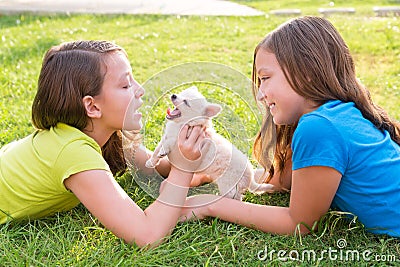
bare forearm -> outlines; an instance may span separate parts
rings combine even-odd
[[[206,215],[213,217],[217,217],[223,220],[238,224],[265,232],[280,234],[293,234],[296,229],[297,224],[290,215],[289,208],[286,207],[270,206],[261,205],[238,201],[233,199],[221,198],[221,199],[213,203],[206,208]]]
[[[144,211],[146,218],[148,228],[152,229],[151,234],[147,238],[147,243],[153,243],[170,234],[177,222],[180,215],[182,206],[184,205],[188,190],[193,174],[191,173],[183,172],[176,169],[172,169],[168,178],[167,183],[164,184],[162,191],[156,201],[152,204]]]

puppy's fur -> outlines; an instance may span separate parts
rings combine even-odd
[[[255,182],[253,166],[245,155],[227,140],[215,132],[212,126],[212,117],[218,115],[222,109],[220,105],[208,102],[194,85],[178,94],[171,95],[171,100],[175,107],[173,111],[168,110],[166,118],[168,119],[162,139],[156,148],[152,156],[146,163],[146,167],[153,168],[157,165],[160,159],[168,154],[172,150],[177,148],[177,138],[180,130],[186,123],[191,126],[202,125],[207,128],[207,133],[212,142],[212,148],[202,153],[202,160],[198,174],[206,174],[210,176],[212,182],[217,184],[221,195],[231,198],[241,200],[243,195],[246,190],[259,194],[274,191],[273,185],[269,184],[259,184]]]

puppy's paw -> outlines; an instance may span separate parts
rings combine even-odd
[[[225,198],[229,198],[241,201],[243,196],[235,187],[234,189],[233,189],[228,192],[224,194],[221,192],[220,192]]]
[[[150,168],[154,168],[156,167],[158,162],[155,163],[150,159],[146,161],[145,166],[145,167]]]
[[[158,158],[162,158],[166,156],[168,154],[168,150],[163,146],[159,151],[159,153],[157,155]]]
[[[266,183],[261,183],[260,185],[259,183],[257,189],[249,190],[251,192],[257,195],[261,195],[265,193],[274,193],[279,191],[274,185]]]
[[[162,153],[162,152],[158,153],[157,156],[158,158],[162,158],[166,156],[168,154],[165,152]]]

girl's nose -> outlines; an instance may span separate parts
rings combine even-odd
[[[135,97],[138,98],[142,97],[144,95],[145,91],[143,87],[139,85],[138,85],[136,90],[135,91]]]
[[[266,95],[263,93],[261,89],[259,89],[256,97],[257,101],[262,101],[266,99]]]

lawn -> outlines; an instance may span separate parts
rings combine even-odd
[[[251,73],[253,50],[256,45],[268,32],[289,18],[272,16],[246,17],[234,17],[133,15],[76,15],[38,16],[26,15],[0,16],[1,47],[0,52],[0,146],[32,132],[30,107],[35,94],[42,57],[48,48],[61,42],[79,39],[111,39],[125,48],[129,56],[135,77],[146,89],[143,132],[145,145],[153,149],[162,130],[168,94],[185,86],[175,82],[191,78],[196,67],[209,64],[217,68],[211,73],[205,73],[206,79],[197,82],[200,89],[211,99],[223,105],[226,112],[216,120],[216,128],[244,151],[250,153],[252,140],[258,128],[261,114],[256,108],[250,92],[243,87],[237,87],[237,81],[246,83]],[[344,214],[329,212],[322,220],[318,231],[306,236],[279,236],[260,232],[215,219],[179,224],[163,244],[154,249],[141,249],[133,245],[127,245],[102,227],[81,205],[71,211],[25,224],[8,224],[0,226],[0,266],[219,266],[302,265],[343,266],[394,265],[393,257],[400,261],[400,242],[392,238],[368,233],[358,221],[347,221]],[[400,21],[398,17],[376,18],[371,10],[374,5],[392,5],[394,1],[336,1],[335,6],[352,6],[361,11],[351,15],[334,15],[329,18],[342,34],[355,58],[359,78],[369,89],[374,100],[388,111],[393,118],[400,119]],[[252,1],[238,1],[267,12],[277,8],[301,8],[304,14],[316,14],[319,7],[329,7],[329,1]],[[139,186],[130,174],[119,178],[120,184],[142,208],[147,207],[154,199],[144,186]],[[289,197],[286,193],[258,196],[247,194],[245,201],[263,204],[288,205]]]

